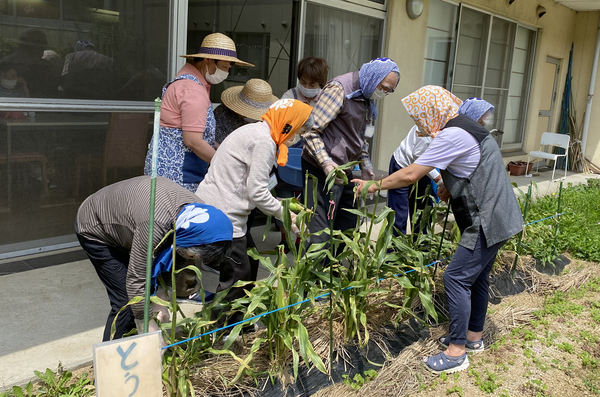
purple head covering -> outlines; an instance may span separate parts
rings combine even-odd
[[[89,41],[87,40],[78,40],[74,46],[74,51],[76,52],[85,50],[88,47],[95,47],[95,45]]]
[[[367,100],[370,102],[373,119],[376,119],[377,113],[375,103],[375,101],[369,99],[379,84],[390,72],[394,72],[398,73],[398,83],[400,78],[400,73],[397,64],[392,60],[388,58],[377,58],[367,63],[363,64],[359,71],[360,89],[353,92],[347,95],[348,100],[362,95]]]
[[[495,107],[488,102],[482,99],[478,98],[470,98],[465,100],[459,108],[457,113],[465,115],[477,122],[482,117],[489,109],[492,113]]]

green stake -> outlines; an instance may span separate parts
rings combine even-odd
[[[559,190],[558,204],[557,209],[556,224],[554,232],[553,252],[553,256],[555,259],[556,255],[556,247],[557,239],[559,228],[559,216],[561,209],[561,198],[563,183],[561,180]]]
[[[161,101],[158,97],[155,101],[155,110],[153,130],[152,162],[151,171],[151,186],[149,212],[149,227],[147,253],[146,264],[146,277],[145,288],[144,311],[144,333],[148,332],[150,301],[151,276],[152,270],[153,239],[153,235],[155,208],[156,180],[157,172],[157,160],[160,120]]]
[[[521,245],[523,233],[523,229],[519,235],[518,243],[517,246],[517,250],[511,271],[511,276],[514,280],[514,277],[516,273],[516,268],[517,262],[521,252]],[[527,214],[528,208],[530,200],[532,188],[532,184],[530,182],[528,189],[528,194],[527,192],[525,207],[523,215],[524,225]]]
[[[450,210],[450,205],[448,202],[444,221],[443,228],[441,235],[440,243],[438,249],[436,261],[438,262],[435,264],[433,278],[434,280],[438,269],[438,267],[443,243],[444,235],[446,230],[447,222]]]
[[[333,273],[332,269],[333,265],[333,262],[330,262],[329,276],[329,285],[330,293],[329,297],[330,305],[329,326],[330,340],[329,346],[330,348],[329,375],[331,376],[332,372],[333,360],[333,327],[332,323],[333,313]],[[333,249],[333,234],[334,212],[335,208],[332,206],[331,202],[333,202],[333,192],[330,192],[330,207],[328,217],[329,215],[330,227],[330,249],[333,258],[334,254]]]

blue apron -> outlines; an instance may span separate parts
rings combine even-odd
[[[195,193],[199,184],[204,178],[208,169],[209,164],[200,158],[188,147],[184,144],[182,134],[182,129],[160,126],[160,138],[158,144],[157,169],[157,175],[167,178]],[[211,104],[209,105],[205,129],[203,135],[203,140],[207,142],[213,149],[215,145],[215,136],[216,124]],[[161,99],[163,97],[169,85],[178,80],[183,79],[191,80],[203,86],[201,82],[194,76],[190,74],[184,74],[177,77],[163,87]],[[144,175],[151,175],[152,151],[153,142],[151,140],[145,162]]]

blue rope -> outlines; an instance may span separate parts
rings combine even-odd
[[[305,300],[280,308],[237,322],[193,337],[162,347],[163,350],[183,343],[224,330],[268,315],[305,303],[311,302],[311,299],[305,299]],[[449,257],[439,260],[433,262],[425,266],[425,268],[429,267],[437,263],[440,263],[452,257],[453,255],[449,256]],[[314,300],[319,299],[330,295],[332,293],[328,292],[315,297]],[[398,273],[392,277],[396,277],[400,275],[404,275],[415,271],[415,268],[403,273]],[[341,290],[343,291],[355,288],[356,287],[350,286]],[[381,281],[386,280],[386,278],[381,278],[376,281]]]
[[[194,337],[190,338],[162,347],[163,350],[181,344],[224,330],[228,329],[247,322],[284,310],[291,308],[298,305],[310,302],[312,299],[305,299],[305,300],[277,309],[234,323],[205,333]],[[535,221],[523,225],[526,226],[546,220],[565,214],[564,211],[563,213],[557,214]],[[435,261],[423,267],[426,268],[438,263],[440,263],[452,257],[453,255],[440,260]],[[393,275],[394,278],[403,275],[416,271],[412,269],[406,272]],[[329,296],[332,293],[328,292],[314,298],[314,300]],[[342,291],[355,288],[353,286],[342,289]],[[378,282],[386,280],[386,278],[377,279]]]
[[[556,217],[560,216],[565,214],[565,212],[562,213],[553,215],[542,219],[525,224],[524,226],[526,226],[540,222]]]

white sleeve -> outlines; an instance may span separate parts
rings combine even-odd
[[[434,180],[441,174],[437,171],[438,170],[434,168],[433,170],[428,173],[429,178],[433,180]]]

